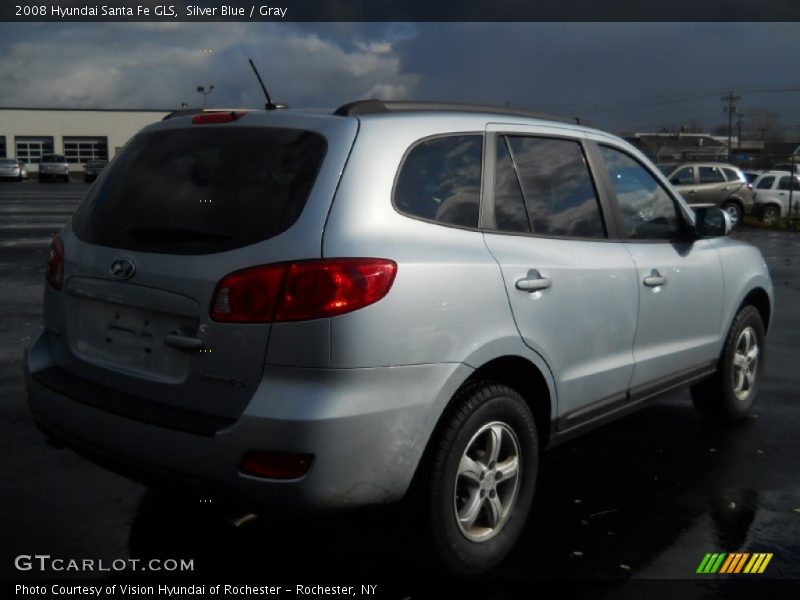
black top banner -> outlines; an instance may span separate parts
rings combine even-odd
[[[63,0],[12,0],[0,3],[0,21],[21,22],[99,21],[162,22],[290,21],[299,22],[512,22],[516,21],[539,22],[650,22],[659,21],[710,22],[777,22],[800,21],[800,3],[795,0],[719,0],[700,2],[693,0],[646,1],[635,0],[233,0],[153,1],[149,0],[106,2]]]

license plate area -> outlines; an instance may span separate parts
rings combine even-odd
[[[178,383],[186,381],[192,353],[167,346],[164,341],[168,334],[196,336],[197,320],[191,317],[155,311],[88,298],[73,298],[75,318],[70,320],[74,329],[69,336],[74,354],[85,361],[131,374],[168,383]]]

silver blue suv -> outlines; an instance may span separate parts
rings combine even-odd
[[[452,571],[474,574],[498,564],[519,537],[532,502],[541,450],[626,413],[665,392],[690,384],[695,405],[705,415],[740,420],[752,410],[764,370],[764,343],[772,309],[772,288],[765,261],[755,248],[727,237],[731,218],[717,207],[692,211],[648,159],[619,138],[584,126],[494,107],[372,101],[347,104],[331,114],[288,109],[179,115],[143,129],[101,174],[76,213],[54,240],[47,264],[43,331],[28,346],[25,362],[30,410],[45,434],[96,460],[149,480],[174,479],[263,504],[319,509],[395,502],[415,491],[439,556]]]

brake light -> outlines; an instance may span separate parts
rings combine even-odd
[[[46,280],[55,290],[61,290],[63,285],[64,265],[64,248],[60,237],[54,235],[47,261],[46,270]]]
[[[253,476],[274,479],[297,479],[303,476],[310,468],[313,456],[308,454],[283,453],[258,451],[246,452],[241,465],[241,472]]]
[[[369,258],[339,258],[261,266],[233,273],[222,279],[215,292],[210,317],[216,321],[261,323],[305,320],[335,316],[354,311],[379,301],[389,292],[394,280],[398,265],[392,260]]]
[[[230,112],[210,112],[198,114],[193,117],[192,122],[194,124],[209,124],[231,122],[235,121],[241,118],[247,113],[244,111],[234,111]]]

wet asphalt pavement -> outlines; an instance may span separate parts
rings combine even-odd
[[[735,579],[694,575],[705,552],[774,552],[764,578],[800,581],[800,233],[742,230],[734,235],[757,245],[767,259],[775,287],[775,315],[768,339],[767,371],[755,417],[735,427],[720,427],[703,422],[695,415],[687,392],[681,392],[544,455],[534,508],[523,537],[509,558],[487,577],[498,590],[518,579],[586,581],[585,597],[620,596],[635,589],[635,580],[695,579],[681,596],[694,599],[737,589]],[[52,449],[32,424],[25,405],[21,361],[24,342],[39,329],[44,267],[51,235],[65,223],[88,187],[81,183],[43,185],[33,182],[0,183],[0,434],[0,577],[20,576],[13,566],[14,555],[40,553],[69,558],[194,557],[196,574],[224,573],[253,578],[278,575],[312,581],[344,578],[356,581],[440,577],[427,549],[407,525],[415,519],[406,506],[322,518],[266,513],[239,529],[220,516],[225,510],[194,497],[153,491],[89,463],[68,450]]]

